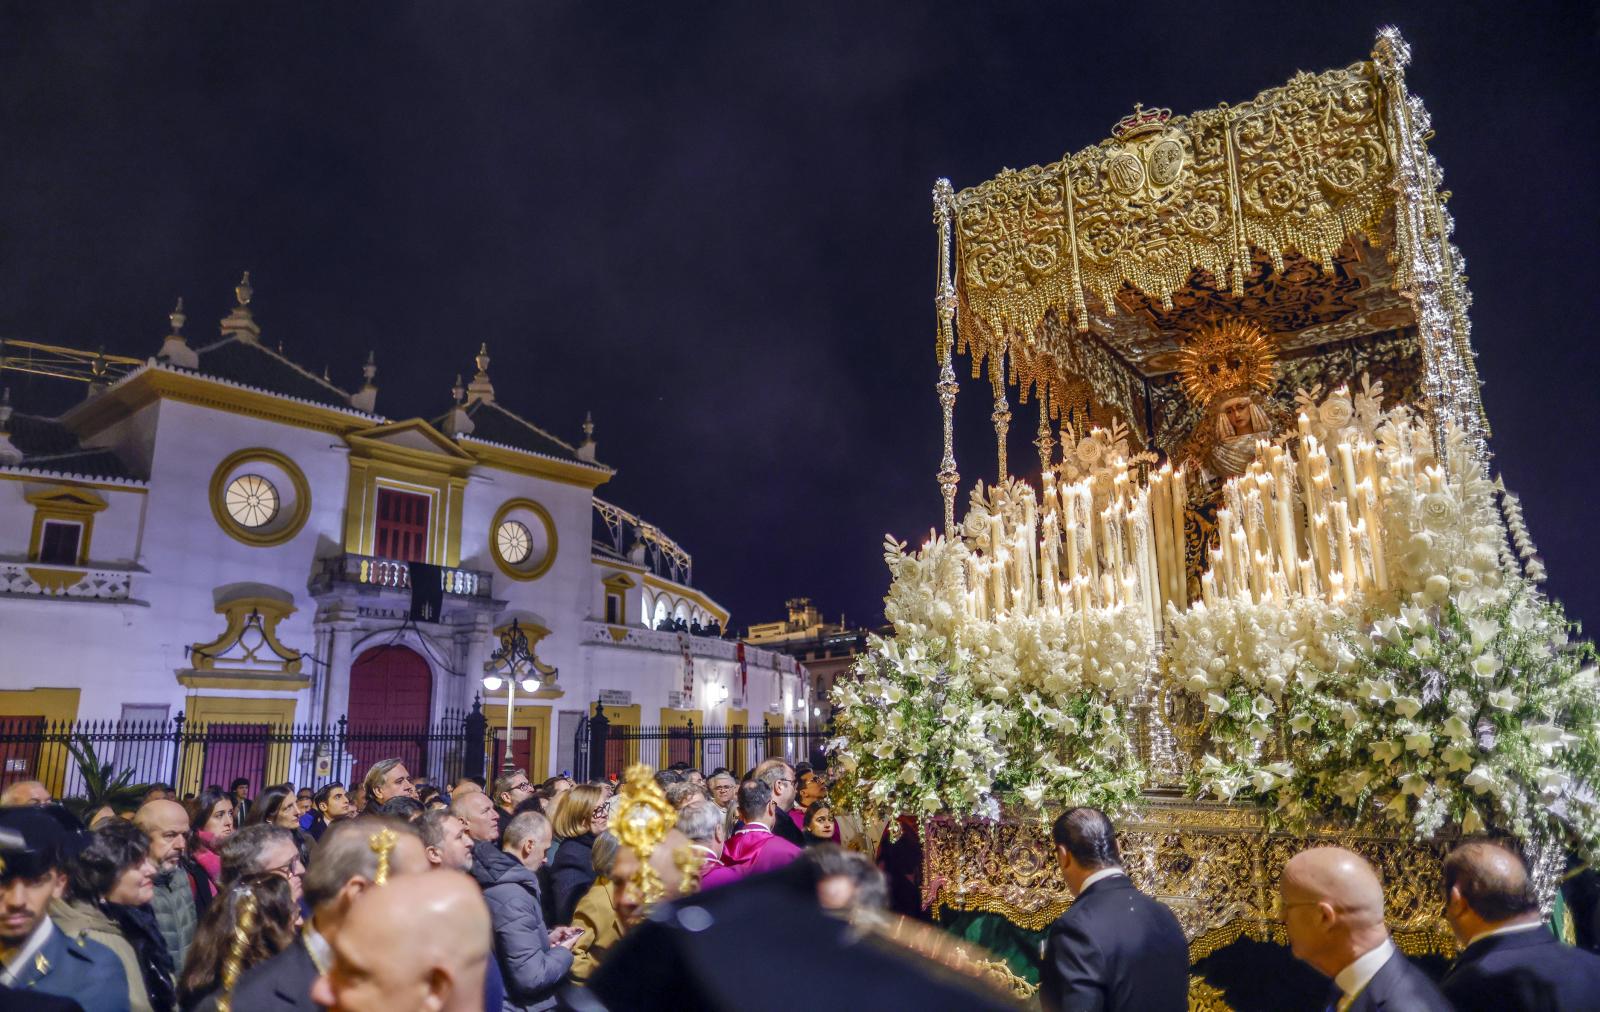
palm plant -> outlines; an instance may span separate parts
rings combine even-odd
[[[75,740],[69,740],[66,745],[78,768],[83,788],[81,795],[63,799],[63,804],[85,821],[103,806],[108,806],[120,811],[137,806],[150,785],[131,783],[135,771],[131,767],[117,771],[112,762],[101,760],[87,737],[79,734]]]

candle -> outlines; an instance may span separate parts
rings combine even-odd
[[[1340,569],[1343,575],[1343,586],[1347,592],[1353,593],[1357,588],[1354,570],[1355,569],[1347,504],[1342,500],[1333,503],[1334,528],[1339,550]]]
[[[1201,585],[1203,601],[1207,608],[1215,607],[1214,572],[1208,571],[1201,576]]]
[[[1343,486],[1343,493],[1347,499],[1354,498],[1357,480],[1352,446],[1347,442],[1339,442],[1337,450],[1340,461]]]
[[[1298,430],[1299,434],[1303,440],[1310,438],[1310,421],[1307,413],[1301,412],[1298,416]]]
[[[1186,515],[1187,498],[1185,474],[1180,468],[1174,472],[1171,488],[1171,517],[1175,562],[1173,596],[1180,609],[1187,606],[1187,560]]]
[[[1308,598],[1316,593],[1316,585],[1311,562],[1303,558],[1298,560],[1297,566],[1301,593]]]

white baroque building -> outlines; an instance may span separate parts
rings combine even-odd
[[[247,274],[218,339],[193,348],[182,335],[182,302],[159,354],[90,389],[89,397],[55,418],[28,413],[21,403],[0,409],[0,721],[164,720],[182,713],[189,727],[245,728],[260,725],[422,726],[481,702],[491,728],[506,725],[506,688],[485,691],[482,680],[503,631],[515,620],[537,660],[513,706],[515,755],[535,780],[571,767],[579,719],[601,701],[612,724],[797,729],[808,723],[803,670],[790,657],[718,638],[654,631],[664,616],[728,628],[727,610],[692,584],[691,557],[661,531],[595,494],[615,472],[596,459],[592,425],[575,447],[521,417],[495,397],[486,348],[478,353],[476,376],[436,416],[395,418],[379,413],[371,360],[363,388],[353,394],[296,365],[261,339]],[[311,783],[331,773],[306,770],[311,754],[277,746],[253,761],[265,779]],[[413,621],[412,575],[442,588]],[[731,747],[698,757],[709,766],[751,759]],[[186,789],[218,779],[220,765],[187,773]],[[28,770],[8,751],[7,781]]]

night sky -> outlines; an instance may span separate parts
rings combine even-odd
[[[1600,618],[1596,375],[1600,21],[1592,4],[1256,4],[724,3],[45,3],[0,3],[0,335],[148,356],[158,349],[174,297],[186,297],[191,342],[213,336],[241,270],[251,270],[263,339],[352,389],[368,348],[377,351],[380,413],[399,418],[443,412],[452,378],[487,340],[499,400],[574,442],[585,410],[593,410],[600,458],[620,471],[599,493],[659,524],[695,555],[696,583],[731,609],[736,627],[780,617],[786,596],[809,595],[832,617],[877,622],[887,579],[878,550],[884,531],[915,541],[940,519],[930,186],[941,175],[960,187],[1097,142],[1137,100],[1187,113],[1368,56],[1378,26],[1397,23],[1414,49],[1409,85],[1428,103],[1475,300],[1472,314],[1498,466],[1522,498],[1554,590],[1578,617]],[[994,471],[986,387],[966,380],[957,409],[963,490]]]

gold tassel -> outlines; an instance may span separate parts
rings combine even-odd
[[[246,886],[239,901],[238,915],[229,952],[223,964],[221,993],[216,1004],[217,1012],[231,1012],[231,993],[242,970],[242,964],[246,948],[255,929],[257,902],[253,892]]]

